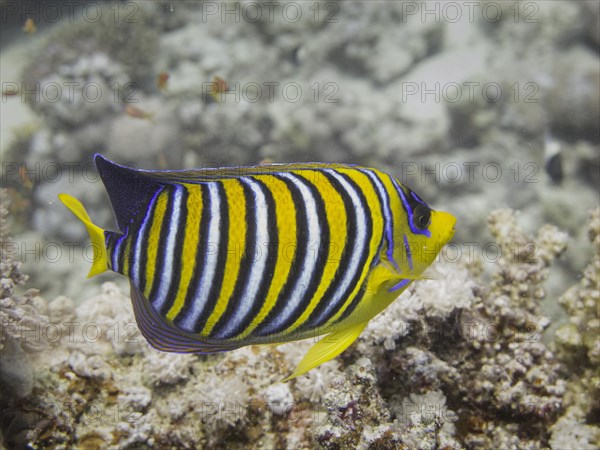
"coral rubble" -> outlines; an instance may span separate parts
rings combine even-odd
[[[571,370],[565,393],[565,402],[566,413],[552,426],[552,437],[550,442],[553,448],[596,448],[600,447],[600,433],[598,426],[600,419],[600,207],[592,212],[588,229],[588,236],[594,251],[589,265],[584,269],[582,278],[578,283],[567,290],[558,300],[568,313],[568,322],[557,329],[555,343],[557,354]]]
[[[594,257],[581,282],[560,297],[572,317],[558,332],[556,353],[542,342],[542,331],[550,322],[538,313],[544,283],[553,260],[565,249],[566,235],[546,225],[534,238],[521,231],[511,210],[497,210],[489,216],[490,229],[502,251],[491,281],[485,282],[480,271],[441,261],[435,264],[436,279],[418,282],[370,324],[357,343],[340,357],[291,382],[277,383],[291,370],[311,342],[289,343],[276,348],[248,347],[231,352],[209,356],[165,354],[150,348],[137,330],[129,299],[115,284],[106,282],[101,293],[77,305],[64,296],[47,303],[32,294],[16,298],[10,283],[24,283],[16,262],[3,259],[3,345],[2,362],[12,361],[11,371],[2,371],[3,383],[17,381],[27,388],[15,391],[5,407],[2,427],[6,442],[16,446],[69,448],[75,445],[87,448],[193,448],[202,447],[261,448],[301,447],[346,448],[474,448],[498,446],[504,448],[561,448],[570,442],[587,449],[597,445],[597,391],[596,334],[585,335],[597,322],[598,255]],[[599,210],[594,211],[589,235],[597,247]],[[566,376],[576,370],[578,377]]]

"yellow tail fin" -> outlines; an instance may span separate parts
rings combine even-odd
[[[104,230],[93,223],[87,212],[81,202],[75,198],[67,194],[61,193],[58,197],[63,204],[77,217],[83,222],[90,236],[94,253],[94,257],[91,269],[88,275],[88,278],[102,273],[108,269],[108,257],[105,242]]]

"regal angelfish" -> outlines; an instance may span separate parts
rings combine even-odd
[[[341,354],[359,335],[369,321],[391,303],[413,280],[418,279],[453,235],[455,219],[451,214],[431,210],[419,196],[390,175],[374,169],[348,165],[317,163],[276,164],[247,167],[180,171],[145,171],[120,166],[96,154],[96,167],[108,192],[117,220],[119,232],[105,231],[93,223],[81,203],[65,193],[59,198],[86,226],[96,251],[89,277],[110,269],[130,278],[133,308],[140,331],[152,346],[160,350],[183,353],[211,353],[235,349],[247,345],[281,343],[322,335],[329,335],[314,345],[287,380],[291,379]]]

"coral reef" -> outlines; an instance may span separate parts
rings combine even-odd
[[[342,448],[349,438],[363,448],[375,445],[391,448],[404,445],[408,448],[463,448],[500,447],[537,448],[548,444],[548,428],[562,413],[565,388],[564,367],[541,341],[541,333],[550,321],[539,315],[539,302],[544,296],[543,285],[551,263],[566,247],[566,235],[549,226],[543,226],[534,240],[518,227],[513,212],[499,209],[489,216],[490,230],[496,239],[499,250],[495,273],[489,287],[477,282],[473,274],[447,262],[439,263],[435,270],[444,275],[439,279],[417,284],[373,321],[360,339],[356,351],[370,357],[376,372],[381,395],[389,406],[390,416],[385,427],[378,421],[380,434],[376,441],[367,441],[374,432],[350,427],[342,433],[335,421],[341,407],[328,406],[330,423],[317,434],[321,444],[332,448]],[[330,391],[327,395],[333,399],[344,398],[343,394]]]
[[[6,189],[0,189],[0,240],[1,245],[0,262],[0,428],[9,434],[18,435],[24,427],[15,413],[15,405],[22,404],[32,392],[34,381],[34,370],[29,354],[45,349],[46,342],[36,338],[40,325],[47,323],[47,317],[40,314],[39,310],[44,310],[45,300],[38,296],[38,291],[32,288],[19,296],[17,288],[24,285],[28,277],[20,271],[17,248],[9,235],[10,230],[7,218],[10,199]],[[6,442],[12,442],[10,438]]]
[[[599,205],[599,2],[482,2],[468,6],[452,2],[372,2],[152,2],[99,2],[87,12],[101,11],[97,19],[81,14],[52,26],[39,23],[37,50],[21,49],[2,67],[21,65],[22,94],[11,97],[29,106],[37,119],[12,131],[13,141],[2,147],[2,184],[10,189],[0,193],[0,438],[7,448],[315,448],[600,448],[600,296],[600,211],[594,210],[588,230],[584,227],[589,208]],[[269,158],[276,162],[318,160],[350,162],[384,168],[459,218],[455,239],[424,279],[418,281],[367,326],[356,343],[339,357],[290,382],[280,383],[314,342],[310,340],[273,347],[250,347],[215,355],[169,355],[150,348],[137,329],[124,281],[107,275],[84,282],[89,265],[74,242],[87,239],[83,227],[67,219],[55,199],[59,192],[77,192],[96,222],[109,229],[113,216],[90,159],[98,151],[118,161],[149,169],[241,165]],[[207,85],[217,75],[230,86],[222,102],[207,95]],[[132,103],[153,116],[143,119],[127,115],[124,104]],[[49,243],[64,250],[56,262],[43,253]],[[8,14],[8,23],[22,39],[20,16]],[[169,73],[168,89],[158,89],[155,75]],[[454,22],[449,15],[457,4],[463,15]],[[548,169],[549,155],[558,166]]]
[[[588,236],[594,250],[592,258],[588,266],[584,269],[582,278],[578,283],[567,290],[559,299],[560,304],[565,308],[568,314],[568,322],[560,327],[556,332],[555,346],[558,357],[564,361],[572,371],[567,384],[564,403],[567,410],[563,417],[552,427],[551,445],[555,448],[596,448],[600,447],[600,432],[597,427],[600,422],[600,207],[592,212],[588,228]]]
[[[274,350],[268,359],[264,358],[265,349],[246,348],[230,354],[203,357],[162,353],[152,349],[140,335],[134,320],[129,297],[122,294],[116,285],[107,282],[100,294],[75,307],[70,300],[60,297],[49,303],[50,318],[59,335],[47,343],[51,350],[37,355],[35,365],[46,369],[36,372],[34,390],[26,401],[29,410],[35,409],[35,421],[27,435],[34,448],[42,448],[52,443],[61,447],[96,445],[102,448],[129,448],[136,445],[163,447],[195,448],[199,445],[219,447],[223,442],[231,442],[232,446],[253,442],[285,441],[287,435],[298,444],[306,442],[303,431],[291,426],[284,434],[275,429],[294,416],[307,427],[311,416],[296,406],[288,385],[274,384],[292,369],[279,351]],[[39,334],[45,336],[43,325]]]
[[[28,331],[24,340],[7,330],[2,339],[25,348],[36,370],[28,373],[30,386],[21,402],[11,401],[5,409],[3,429],[6,441],[16,446],[68,448],[74,445],[89,448],[175,447],[292,448],[319,446],[323,448],[474,448],[498,446],[504,448],[594,448],[597,443],[597,390],[596,335],[587,334],[597,321],[597,300],[598,255],[586,270],[584,279],[560,298],[571,313],[570,332],[559,331],[557,356],[542,342],[542,331],[550,322],[538,313],[549,268],[565,248],[567,235],[550,226],[543,226],[533,238],[519,228],[513,211],[500,209],[489,216],[489,228],[501,250],[491,278],[475,264],[465,267],[442,260],[435,264],[430,279],[417,282],[392,305],[371,322],[357,343],[340,357],[287,384],[278,383],[295,365],[312,341],[286,344],[278,347],[248,347],[231,352],[206,356],[166,354],[150,348],[136,327],[129,298],[113,283],[104,283],[101,293],[77,305],[64,296],[47,303],[36,297],[26,297],[33,307],[21,310],[19,317],[3,300],[2,320],[13,320],[13,330]],[[599,210],[594,211],[589,236],[597,247]],[[23,352],[11,350],[11,356],[2,353],[2,361],[23,360]],[[34,353],[30,346],[37,336],[48,351]],[[10,263],[13,276],[3,278],[23,283],[15,262]],[[566,375],[571,369],[580,373],[571,379]]]
[[[556,342],[562,359],[574,365],[594,366],[598,367],[600,363],[600,320],[598,306],[600,299],[598,288],[600,284],[600,209],[592,211],[589,227],[589,238],[594,250],[592,260],[583,272],[583,277],[578,283],[566,291],[559,301],[569,315],[569,323],[562,326],[557,332]]]

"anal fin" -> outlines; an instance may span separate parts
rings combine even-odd
[[[368,322],[363,322],[348,328],[331,333],[312,346],[298,365],[294,372],[281,382],[285,382],[297,377],[322,364],[332,359],[340,354],[352,344],[358,337],[365,327]]]
[[[131,281],[131,295],[134,312],[136,320],[139,330],[153,348],[166,352],[207,354],[232,350],[244,345],[233,342],[210,342],[202,341],[199,337],[176,328],[170,324],[163,318],[156,313],[146,298]]]

